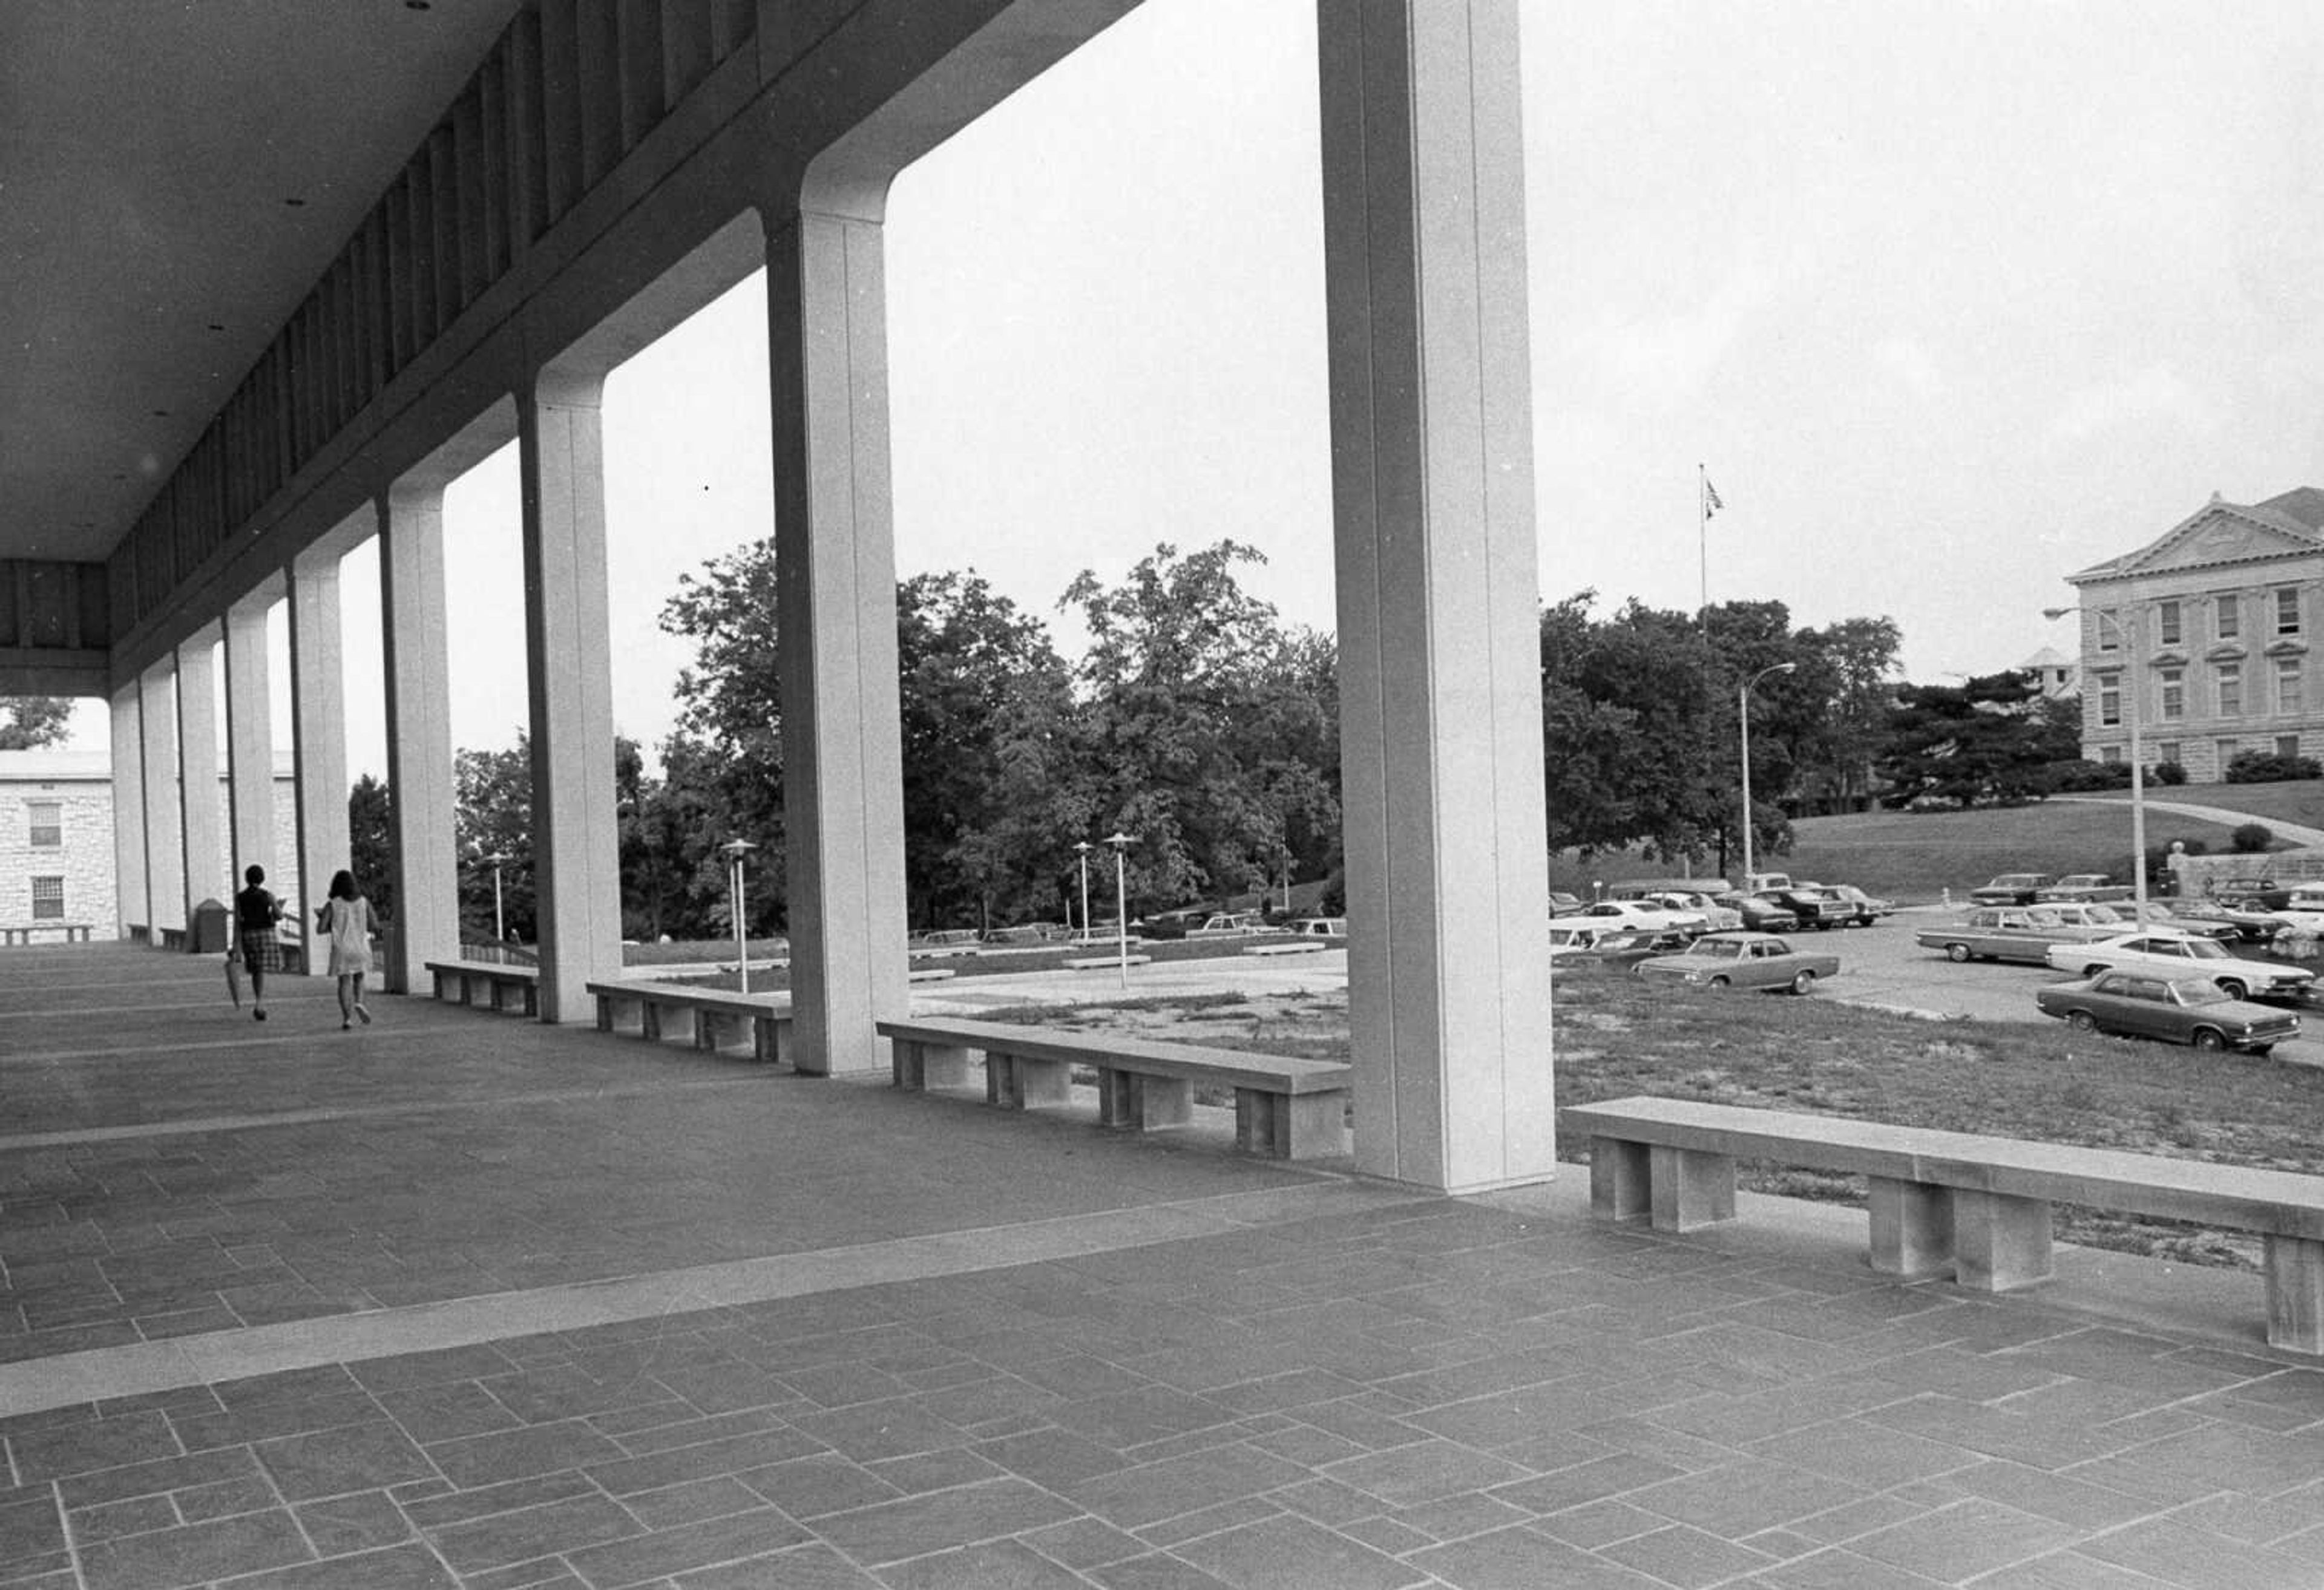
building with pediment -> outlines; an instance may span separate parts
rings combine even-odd
[[[2238,753],[2324,756],[2324,678],[2319,678],[2318,639],[2324,622],[2324,488],[2301,487],[2254,505],[2233,504],[2218,498],[2135,552],[2067,576],[2080,594],[2084,757],[2110,763],[2129,760],[2135,730],[2144,766],[2175,760],[2197,782],[2218,780]]]

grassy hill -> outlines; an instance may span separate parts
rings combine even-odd
[[[1955,898],[2003,870],[2107,871],[2127,876],[2133,847],[2126,791],[2118,804],[2072,801],[1959,813],[1877,813],[1803,819],[1794,822],[1794,846],[1787,855],[1759,858],[1759,865],[1823,881],[1849,883],[1906,903],[1934,902],[1949,887]],[[2257,819],[2324,825],[2324,782],[2280,785],[2199,786],[2148,790],[2149,802],[2175,800],[2247,813]],[[1601,854],[1584,861],[1567,852],[1551,858],[1551,887],[1589,896],[1593,880],[1677,876],[1678,868],[1626,854]],[[2175,840],[2215,852],[2229,850],[2233,827],[2151,809],[2146,820],[2149,845],[2160,848]]]

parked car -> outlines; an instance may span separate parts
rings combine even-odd
[[[1197,926],[1188,927],[1185,936],[1189,938],[1242,936],[1272,931],[1266,923],[1263,914],[1257,912],[1212,913]]]
[[[1600,924],[1575,920],[1550,924],[1552,966],[1569,967],[1619,968],[1633,965],[1649,957],[1674,953],[1683,949],[1696,935],[1676,930],[1648,930],[1622,925],[1609,919]]]
[[[1853,913],[1853,905],[1838,896],[1818,887],[1803,885],[1757,891],[1760,897],[1769,899],[1792,914],[1803,928],[1812,926],[1821,931],[1847,925]]]
[[[2094,920],[2118,923],[2125,932],[2142,925],[2172,929],[2227,942],[2242,939],[2265,937],[2269,921],[2260,914],[2231,913],[2194,903],[2178,903],[2149,900],[2143,908],[2131,900],[2089,905],[2088,912]],[[2247,929],[2246,922],[2255,924],[2257,931]]]
[[[1343,941],[1348,937],[1347,919],[1343,917],[1308,917],[1294,919],[1283,924],[1285,931],[1295,936]]]
[[[1155,940],[1184,940],[1191,931],[1207,922],[1214,914],[1205,906],[1178,908],[1146,915],[1132,924],[1132,932]],[[1112,930],[1105,924],[1101,924],[1101,935]]]
[[[1706,932],[1708,924],[1698,913],[1677,911],[1637,901],[1601,900],[1584,908],[1576,920],[1609,920],[1637,930],[1647,932],[1674,931],[1692,933]]]
[[[2039,892],[2037,898],[2042,901],[2076,900],[2089,902],[2107,902],[2131,899],[2135,892],[2131,885],[2116,882],[2105,873],[2084,873],[2061,876],[2052,885]]]
[[[2054,886],[2057,880],[2052,875],[2035,872],[2019,872],[1998,875],[1985,885],[1970,890],[1969,897],[1972,905],[2032,905],[2043,891]]]
[[[1895,901],[1877,897],[1852,885],[1828,885],[1823,887],[1827,891],[1839,896],[1855,908],[1849,919],[1850,925],[1869,926],[1894,914],[1896,908]]]
[[[2114,970],[2089,979],[2049,985],[2035,991],[2037,1007],[2045,1014],[2062,1017],[2077,1029],[2153,1037],[2212,1051],[2233,1049],[2257,1056],[2265,1056],[2277,1043],[2298,1036],[2301,1025],[2298,1016],[2235,998],[2200,976],[2175,979],[2138,971]]]
[[[1914,942],[1921,946],[1939,950],[1958,964],[1979,959],[2047,965],[2050,950],[2060,945],[2096,942],[2120,935],[2126,928],[2111,917],[2110,907],[2061,904],[2022,907],[1999,906],[1973,910],[1959,922],[1917,932]],[[2106,920],[2098,918],[2100,912],[2109,913]]]
[[[1796,931],[1801,925],[1798,916],[1771,898],[1739,891],[1729,891],[1713,896],[1715,902],[1738,911],[1743,931],[1782,933]]]
[[[2053,944],[2046,959],[2052,967],[2089,978],[2107,970],[2126,970],[2170,979],[2202,977],[2233,998],[2303,998],[2316,981],[2313,971],[2238,958],[2215,939],[2162,929],[2146,929],[2086,943]]]
[[[1695,913],[1703,918],[1708,931],[1714,932],[1742,930],[1744,923],[1739,910],[1719,902],[1714,896],[1694,889],[1672,889],[1646,896],[1643,903],[1661,905],[1672,910]]]
[[[988,930],[982,934],[981,941],[983,944],[1000,946],[1028,946],[1040,944],[1048,942],[1048,935],[1039,924],[1026,924]]]
[[[1587,903],[1575,895],[1561,891],[1551,891],[1548,896],[1550,915],[1554,918],[1580,914]]]
[[[1840,960],[1831,954],[1798,950],[1787,940],[1775,934],[1728,932],[1704,935],[1676,954],[1656,955],[1637,963],[1637,975],[1652,979],[1675,979],[1692,985],[1721,988],[1730,987],[1772,991],[1780,989],[1801,995],[1810,993],[1820,979],[1839,974]]]
[[[2266,876],[2247,876],[2215,880],[2207,887],[2206,894],[2212,899],[2227,907],[2257,912],[2281,911],[2290,905],[2294,889]]]
[[[936,955],[964,955],[975,953],[982,936],[977,929],[926,930],[909,936],[907,952]]]

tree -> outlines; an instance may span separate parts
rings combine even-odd
[[[33,749],[60,743],[68,736],[73,703],[69,698],[45,696],[0,698],[0,750]]]
[[[2033,676],[2015,670],[1969,680],[1961,686],[1902,686],[1891,719],[1890,743],[1879,768],[1902,800],[1947,802],[1965,809],[1980,804],[2022,803],[2046,792],[2050,741]]]
[[[493,869],[483,859],[496,854],[508,858],[500,868],[501,920],[507,933],[521,942],[537,942],[536,876],[531,820],[532,791],[528,733],[519,730],[514,747],[498,751],[461,749],[455,756],[455,832],[459,868],[457,892],[463,936],[484,942],[493,941],[495,917]]]
[[[1903,639],[1895,621],[1884,617],[1845,619],[1823,630],[1803,630],[1797,639],[1817,666],[1816,683],[1822,685],[1818,721],[1801,748],[1803,792],[1819,804],[1840,810],[1851,809],[1873,794],[1875,770],[1886,744],[1895,687],[1892,679]]]
[[[394,917],[397,895],[394,869],[392,799],[388,785],[367,772],[353,786],[348,798],[349,869],[377,914],[391,921]],[[320,905],[327,893],[328,877],[303,879],[309,910]]]

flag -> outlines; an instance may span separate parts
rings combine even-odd
[[[1704,514],[1706,519],[1718,510],[1723,509],[1724,505],[1714,487],[1705,476],[1703,483],[1704,502]]]

